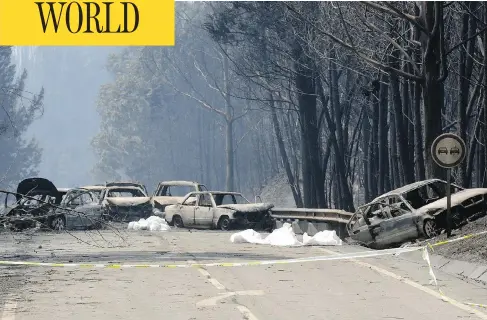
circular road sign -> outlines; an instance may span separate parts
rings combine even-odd
[[[446,168],[452,168],[457,166],[464,160],[466,153],[466,149],[465,142],[458,136],[454,134],[449,133],[445,133],[437,137],[434,141],[432,145],[431,150],[432,156],[435,162],[440,166]]]

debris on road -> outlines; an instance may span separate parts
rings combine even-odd
[[[150,216],[149,218],[145,219],[142,218],[138,221],[133,221],[128,224],[128,230],[138,230],[161,231],[168,231],[171,229],[170,227],[164,219],[157,216]]]
[[[318,232],[312,237],[305,232],[303,236],[303,242],[300,242],[292,229],[291,224],[285,222],[282,227],[275,230],[265,238],[259,233],[252,229],[248,229],[234,234],[229,238],[232,243],[241,243],[264,244],[275,246],[314,246],[312,245],[331,246],[342,245],[342,240],[337,235],[335,231],[326,230]]]

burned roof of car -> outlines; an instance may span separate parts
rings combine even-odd
[[[99,190],[102,190],[106,188],[104,185],[92,185],[88,186],[84,186],[77,189]]]
[[[191,192],[191,194],[206,194],[210,193],[211,194],[225,194],[238,195],[242,195],[242,193],[235,192],[219,191],[201,191],[197,192]]]
[[[415,182],[401,187],[390,191],[381,195],[377,197],[373,200],[370,202],[374,202],[382,198],[392,195],[403,194],[416,189],[423,187],[423,186],[437,182],[441,182],[446,183],[444,180],[438,179],[427,179],[429,180],[424,180]]]
[[[165,185],[182,186],[192,186],[196,184],[201,184],[199,183],[194,181],[176,180],[174,181],[163,181],[158,184],[161,185]]]

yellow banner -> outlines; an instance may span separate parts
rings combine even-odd
[[[159,0],[101,1],[97,0],[89,1],[53,1],[19,0],[0,0],[0,45],[14,45],[19,46],[42,45],[109,46],[127,46],[131,45],[142,46],[173,46],[175,42],[175,7],[174,0]]]

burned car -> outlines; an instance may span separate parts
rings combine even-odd
[[[250,203],[242,194],[234,192],[208,191],[202,192],[192,192],[186,195],[181,203],[167,206],[165,218],[168,223],[179,228],[189,226],[227,230],[235,227],[260,228],[267,229],[273,227],[273,221],[269,211],[274,205],[265,203]]]
[[[347,230],[351,239],[371,248],[381,249],[397,245],[419,238],[428,238],[433,237],[446,228],[447,184],[444,180],[432,179],[410,184],[384,194],[365,205],[360,207],[347,224]],[[453,228],[457,228],[467,222],[485,214],[485,200],[487,189],[482,188],[470,189],[464,189],[451,183],[451,208]]]
[[[43,178],[27,178],[20,182],[16,190],[16,194],[10,193],[5,196],[5,201],[3,213],[3,219],[8,227],[13,230],[21,230],[36,227],[37,224],[46,224],[48,214],[54,206],[59,205],[62,199],[62,195],[50,180]]]
[[[108,186],[101,192],[100,201],[106,219],[114,221],[123,222],[131,221],[142,218],[147,218],[152,215],[152,205],[150,201],[150,198],[144,190],[137,186]]]
[[[100,200],[95,193],[87,189],[79,188],[69,189],[58,207],[51,210],[48,216],[47,225],[52,229],[60,231],[67,229],[72,229],[101,228],[103,225],[103,212],[101,207]]]
[[[143,190],[145,194],[148,194],[148,192],[145,185],[139,182],[107,182],[105,185],[105,187],[112,187],[116,186],[121,187],[134,187],[139,188]]]
[[[181,203],[186,195],[191,192],[208,191],[205,185],[192,181],[164,181],[159,183],[151,199],[151,202],[154,208],[155,215],[164,217],[164,213],[166,206]]]
[[[80,187],[83,189],[86,189],[91,191],[97,198],[101,198],[102,193],[106,188],[106,186],[101,184],[96,184],[98,185],[92,185]]]

